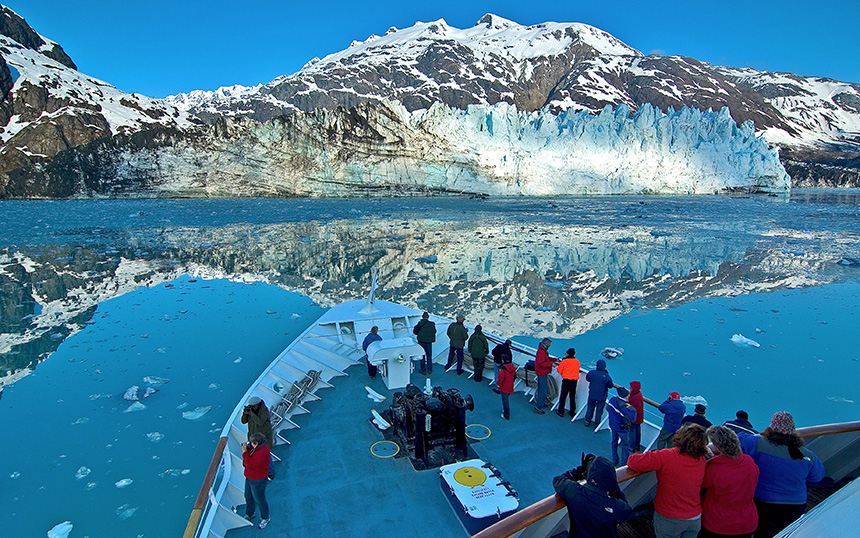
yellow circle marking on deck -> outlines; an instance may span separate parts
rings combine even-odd
[[[480,424],[472,424],[466,426],[465,435],[469,438],[475,440],[483,440],[489,438],[491,434],[490,428]]]
[[[379,441],[373,444],[370,448],[372,455],[379,458],[390,458],[395,456],[399,453],[400,449],[399,445],[391,441],[383,440],[384,441]]]
[[[472,488],[483,485],[486,480],[486,475],[482,470],[472,467],[463,467],[454,472],[454,480],[463,486],[472,487]]]

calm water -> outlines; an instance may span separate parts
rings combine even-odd
[[[791,197],[607,197],[558,199],[239,200],[7,202],[0,204],[0,368],[5,386],[0,403],[4,457],[0,463],[0,527],[7,536],[41,536],[66,519],[75,525],[71,537],[138,537],[181,533],[222,425],[237,400],[263,367],[328,305],[365,295],[371,267],[379,267],[383,297],[448,315],[465,312],[468,322],[528,342],[551,335],[555,355],[573,344],[584,363],[594,363],[603,347],[624,347],[624,355],[608,364],[617,383],[640,378],[646,395],[658,401],[676,389],[691,401],[706,400],[712,421],[725,421],[739,408],[748,409],[756,426],[763,426],[774,410],[789,409],[800,425],[857,419],[859,359],[854,312],[860,304],[860,192],[794,192]],[[135,412],[121,395],[131,386],[158,388]],[[736,333],[756,341],[760,347],[740,346],[729,340]],[[146,376],[170,379],[164,384],[146,384]]]

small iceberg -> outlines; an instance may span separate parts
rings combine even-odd
[[[118,480],[115,484],[116,487],[121,489],[126,487],[132,484],[133,480],[129,478]]]
[[[124,412],[124,413],[128,413],[140,411],[145,410],[147,407],[143,404],[139,402],[133,402]]]
[[[734,334],[730,340],[734,343],[741,346],[760,348],[760,344],[757,342],[748,338],[747,338],[740,334]]]
[[[123,395],[123,399],[130,401],[135,401],[139,400],[139,385],[133,385],[126,390]]]
[[[87,476],[91,473],[91,469],[90,469],[85,466],[81,466],[75,474],[76,481],[77,480],[81,480]]]
[[[706,399],[703,396],[699,395],[697,396],[687,396],[681,397],[681,401],[688,405],[692,405],[693,406],[697,404],[701,404],[707,407],[708,403]]]
[[[624,354],[624,348],[618,348],[606,347],[601,351],[601,355],[605,358],[610,359],[614,359]]]
[[[144,394],[143,393],[143,398],[146,398],[155,393],[159,391],[159,389],[156,389],[152,387],[147,387]]]
[[[190,411],[185,411],[181,414],[183,418],[189,420],[194,420],[198,419],[207,413],[211,410],[212,406],[206,406],[202,407],[198,407]]]
[[[143,379],[144,382],[151,385],[160,385],[168,383],[171,379],[155,376],[145,376]]]
[[[66,521],[62,523],[55,526],[47,532],[47,538],[67,538],[69,535],[73,527],[72,523],[70,521]]]
[[[129,518],[133,516],[138,509],[138,507],[131,507],[127,504],[125,504],[119,507],[118,507],[116,511],[119,519],[124,520]]]
[[[163,434],[159,432],[150,432],[152,433],[147,433],[146,436],[150,442],[157,443],[161,441],[164,437],[164,434]]]

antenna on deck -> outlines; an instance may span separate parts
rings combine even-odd
[[[378,271],[376,267],[373,267],[372,272],[371,287],[369,295],[367,301],[365,305],[359,312],[361,314],[374,314],[380,312],[376,307],[374,303],[374,293],[378,286]]]

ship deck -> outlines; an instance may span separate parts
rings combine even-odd
[[[441,490],[438,469],[415,471],[407,457],[380,459],[371,454],[370,445],[383,439],[383,434],[370,422],[372,409],[382,412],[392,400],[380,376],[371,381],[363,364],[348,367],[347,376],[334,379],[333,387],[317,392],[321,399],[306,405],[311,413],[294,419],[302,428],[289,431],[291,446],[275,446],[274,452],[284,460],[276,465],[276,478],[268,484],[267,495],[271,512],[271,523],[264,531],[267,535],[297,538],[311,536],[370,536],[381,538],[421,535],[429,531],[438,536],[469,536]],[[597,432],[585,427],[581,420],[574,423],[551,412],[541,416],[535,413],[527,395],[517,392],[511,396],[511,421],[501,418],[501,399],[486,382],[477,383],[466,374],[459,376],[436,363],[431,382],[446,389],[454,387],[474,399],[474,411],[467,413],[467,424],[482,424],[491,430],[490,438],[470,443],[478,457],[493,464],[519,493],[520,509],[553,493],[552,478],[579,464],[582,452],[608,455],[610,442],[608,430]],[[365,385],[388,397],[382,404],[376,404],[366,397]],[[230,538],[250,536],[261,531],[253,526],[228,532]],[[416,384],[422,384],[425,377],[416,373],[411,377]]]

